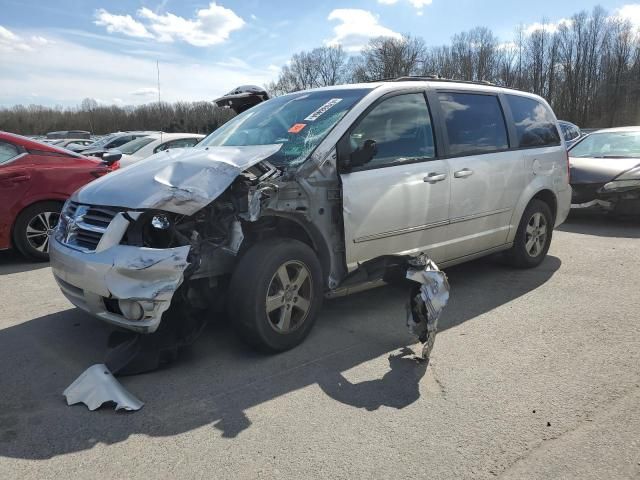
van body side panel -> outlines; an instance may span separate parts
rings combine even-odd
[[[513,211],[525,184],[524,166],[519,154],[516,150],[480,155],[473,155],[448,159],[452,173],[451,184],[450,224],[448,234],[451,240],[447,250],[447,259],[456,258],[492,248],[506,243]],[[456,172],[461,172],[466,170],[474,172],[469,176],[456,178]]]
[[[449,175],[447,162],[442,160],[428,161],[362,171],[341,175],[343,190],[343,214],[344,220],[346,256],[349,269],[355,267],[357,263],[383,255],[394,254],[407,254],[425,251],[437,262],[446,258],[445,248],[450,192],[448,179]],[[431,184],[424,181],[430,172],[446,173],[446,180]]]

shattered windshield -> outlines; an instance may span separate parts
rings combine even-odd
[[[640,130],[636,131],[610,132],[593,133],[577,144],[570,150],[570,156],[580,158],[586,157],[603,158],[640,158]]]
[[[268,160],[278,166],[294,166],[302,163],[342,117],[361,99],[372,90],[368,88],[325,90],[296,93],[275,98],[260,104],[235,117],[203,140],[198,146],[241,146],[281,144],[281,149]]]

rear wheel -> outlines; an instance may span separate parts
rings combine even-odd
[[[25,256],[33,260],[40,261],[47,261],[49,258],[49,246],[50,238],[59,220],[62,204],[58,202],[40,202],[28,207],[19,214],[15,223],[13,231],[13,238],[15,247]]]
[[[236,330],[245,341],[260,349],[275,352],[287,350],[301,343],[311,330],[319,311],[322,300],[322,276],[320,264],[314,251],[304,243],[291,239],[278,238],[265,241],[250,248],[240,260],[232,276],[229,292],[227,310]]]
[[[511,263],[518,268],[532,268],[538,266],[545,258],[549,249],[552,236],[553,224],[553,218],[549,206],[544,202],[534,198],[527,207],[521,219],[516,236],[513,247],[508,253]]]

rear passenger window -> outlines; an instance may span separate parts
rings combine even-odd
[[[362,148],[367,140],[372,140],[376,142],[377,152],[371,161],[367,163],[365,168],[377,167],[391,165],[403,162],[435,158],[434,140],[430,116],[424,95],[419,93],[394,96],[384,100],[379,103],[358,122],[349,134],[350,150],[351,154]]]
[[[0,141],[0,165],[14,158],[20,154],[20,152],[18,148],[12,144]]]
[[[509,149],[507,131],[503,113],[498,100],[497,96],[462,93],[448,93],[440,92],[438,96],[445,121],[450,155],[479,154]]]
[[[505,95],[513,116],[515,124],[520,147],[555,146],[560,145],[560,136],[556,126],[555,120],[552,114],[547,107],[538,101],[527,97],[512,95]]]

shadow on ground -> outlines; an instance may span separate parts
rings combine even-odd
[[[566,232],[605,237],[626,238],[640,238],[640,216],[636,217],[629,217],[617,218],[607,214],[583,211],[572,211],[566,221],[556,229]]]
[[[251,426],[246,410],[315,383],[330,397],[351,407],[374,410],[383,405],[400,409],[416,401],[420,395],[420,381],[428,366],[423,362],[417,362],[406,347],[416,340],[406,332],[404,306],[408,296],[408,286],[388,286],[351,296],[327,301],[316,326],[304,344],[293,350],[276,356],[264,356],[246,349],[224,325],[212,324],[199,340],[170,368],[143,375],[122,378],[124,386],[148,403],[141,411],[132,414],[116,413],[109,407],[91,413],[82,405],[67,408],[61,393],[90,364],[101,362],[109,329],[75,308],[35,319],[0,331],[0,455],[28,459],[43,459],[91,448],[96,443],[114,444],[126,440],[132,433],[156,437],[169,436],[210,425],[224,437],[235,437]],[[440,322],[441,330],[446,330],[530,292],[549,280],[562,265],[558,258],[548,257],[539,268],[532,270],[514,270],[490,258],[448,269],[453,296]],[[352,385],[345,379],[343,372],[382,355],[387,355],[390,369],[380,378]]]
[[[33,262],[28,260],[22,256],[15,250],[4,250],[0,252],[0,275],[4,275],[29,271],[45,268],[49,266],[49,262]]]

